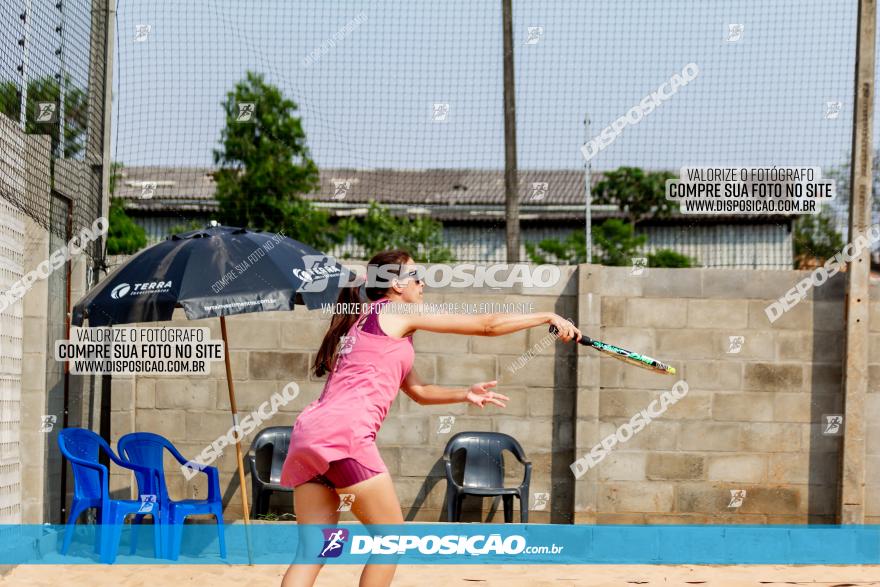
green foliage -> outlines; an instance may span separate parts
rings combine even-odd
[[[650,218],[669,217],[675,205],[665,199],[665,181],[676,176],[669,172],[647,172],[635,167],[622,167],[614,171],[607,172],[596,187],[593,201],[598,204],[615,205],[625,214],[626,221],[618,219],[609,219],[594,227],[592,236],[594,253],[591,262],[611,266],[629,266],[647,241],[647,236],[634,233],[637,222]],[[525,246],[530,260],[535,263],[548,263],[577,264],[586,262],[585,234],[574,232],[564,239],[545,239],[536,244],[527,242]],[[654,255],[654,266],[688,267],[693,260],[669,250],[663,250]]]
[[[597,204],[616,205],[625,215],[629,223],[634,226],[644,219],[669,217],[675,208],[675,203],[665,199],[665,181],[676,177],[673,173],[664,171],[658,172],[646,172],[636,167],[621,167],[616,170],[604,173],[603,179],[596,185],[593,196],[593,202]]]
[[[392,215],[387,208],[371,200],[367,213],[364,217],[351,217],[341,220],[339,228],[345,234],[350,234],[358,244],[364,247],[366,260],[381,250],[394,249],[403,249],[409,251],[419,263],[443,263],[455,260],[450,249],[443,247],[442,224],[427,217],[419,216],[414,219]]]
[[[537,243],[525,242],[525,249],[532,263],[540,264],[555,263],[570,265],[576,265],[586,262],[585,232],[574,231],[563,240],[551,238],[544,239]]]
[[[204,228],[207,223],[202,220],[191,219],[187,222],[180,223],[169,228],[167,232],[167,236]]]
[[[794,227],[794,244],[795,268],[808,268],[811,261],[818,261],[820,265],[833,256],[843,248],[844,244],[842,236],[834,227],[834,219],[832,214],[824,208],[818,215],[801,215],[796,221]]]
[[[635,235],[633,226],[618,219],[609,219],[593,229],[593,246],[599,250],[599,255],[593,255],[593,262],[613,266],[627,266],[632,264],[632,257],[638,256],[638,250],[647,242],[647,235]]]
[[[109,181],[109,193],[111,197],[115,194],[117,183],[120,177],[122,177],[122,171],[125,165],[121,162],[111,162],[110,168]]]
[[[697,261],[685,255],[679,253],[670,249],[658,249],[655,253],[647,255],[648,267],[673,268],[687,268],[697,265]]]
[[[294,115],[298,108],[294,102],[284,97],[278,88],[265,82],[260,74],[247,72],[246,79],[238,83],[223,104],[227,122],[221,133],[222,149],[214,150],[214,161],[222,167],[214,175],[216,183],[216,198],[219,203],[218,219],[224,224],[274,232],[282,231],[285,235],[322,250],[342,241],[330,223],[330,215],[300,196],[315,190],[319,182],[318,168],[310,156],[300,118]],[[255,107],[252,121],[238,121],[240,103],[253,103]]]
[[[643,235],[635,235],[633,226],[618,219],[609,219],[593,228],[593,241],[594,247],[592,263],[615,266],[631,265],[633,257],[638,256],[638,249],[645,244],[647,237]],[[532,243],[526,243],[525,247],[530,260],[534,263],[580,264],[586,261],[585,233],[577,231],[571,233],[563,240],[549,238],[541,241],[536,245]]]
[[[831,168],[824,176],[835,181],[836,187],[836,197],[833,204],[840,210],[848,211],[849,207],[851,188],[850,189],[851,175],[851,155],[847,155],[847,162],[838,168]],[[880,197],[876,197],[880,192],[880,147],[874,151],[872,162],[872,188],[874,196],[872,199],[872,222],[876,222],[880,216]]]
[[[88,107],[86,93],[80,88],[73,86],[69,75],[65,76],[66,82],[64,106],[64,154],[60,153],[60,126],[57,120],[53,123],[40,123],[36,121],[38,102],[54,102],[57,106],[61,100],[61,86],[52,74],[29,81],[27,92],[27,114],[25,126],[25,132],[29,134],[47,134],[51,136],[52,153],[61,158],[71,158],[81,154],[84,149],[84,143],[88,120]],[[17,123],[20,119],[21,101],[17,86],[14,81],[2,81],[0,85],[0,111]]]
[[[145,230],[137,224],[126,214],[122,200],[118,198],[111,198],[109,217],[109,228],[107,238],[107,255],[133,254],[147,245],[147,241]]]

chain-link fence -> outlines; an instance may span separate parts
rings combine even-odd
[[[119,2],[113,158],[124,165],[117,190],[142,225],[182,225],[217,214],[212,184],[201,180],[213,166],[226,119],[223,101],[249,71],[259,73],[296,104],[310,154],[321,173],[317,188],[308,196],[335,214],[357,215],[371,198],[393,206],[398,214],[425,215],[445,222],[449,239],[478,234],[485,243],[466,256],[492,260],[504,251],[504,162],[502,3],[450,1],[445,3],[280,1],[138,2]],[[818,1],[695,3],[679,0],[639,1],[622,6],[608,2],[544,3],[515,0],[512,6],[518,173],[524,240],[584,231],[585,157],[582,147],[690,64],[699,72],[690,82],[667,95],[636,124],[631,124],[590,158],[594,180],[622,166],[677,173],[682,166],[814,166],[843,175],[850,154],[857,3]],[[638,225],[649,238],[645,251],[668,246],[692,250],[702,265],[738,267],[791,267],[793,217],[752,220],[722,216],[672,216],[673,229]],[[842,198],[833,208],[840,228],[845,228],[846,208]],[[593,213],[596,225],[609,214]]]
[[[0,494],[7,497],[0,508],[0,519],[5,523],[27,521],[65,522],[66,489],[73,489],[56,444],[62,426],[97,425],[82,413],[93,409],[94,381],[69,381],[61,364],[54,360],[51,343],[67,337],[68,313],[77,288],[91,288],[94,272],[88,271],[82,280],[71,265],[44,270],[52,252],[67,251],[72,238],[93,227],[102,213],[102,185],[104,172],[106,43],[109,3],[104,0],[8,0],[0,4],[0,291],[2,322],[0,344]],[[91,267],[100,255],[98,240],[80,239],[82,252],[91,258],[77,268]],[[29,289],[27,276],[38,268],[47,285]],[[40,487],[21,488],[21,477],[46,479]],[[45,378],[27,376],[28,372],[45,372]],[[58,423],[41,430],[40,421]],[[42,453],[35,459],[35,447]]]
[[[210,1],[190,4],[119,1],[113,112],[113,159],[123,165],[117,189],[141,224],[175,227],[216,215],[211,185],[202,190],[199,180],[213,167],[225,120],[224,99],[251,70],[295,102],[310,153],[320,171],[319,186],[308,196],[335,213],[355,214],[369,199],[398,204],[396,214],[428,214],[462,233],[481,235],[480,257],[488,260],[504,246],[504,143],[501,3],[297,2]],[[810,165],[845,178],[851,140],[856,7],[855,3],[743,1],[695,6],[682,0],[638,1],[625,7],[596,2],[550,4],[513,1],[513,27],[519,192],[526,241],[548,232],[563,235],[584,229],[584,181],[572,181],[585,172],[583,146],[687,65],[696,63],[698,75],[591,157],[593,177],[622,166],[677,172],[684,165]],[[89,119],[87,76],[90,19],[87,0],[31,6],[32,19],[5,18],[2,75],[9,85],[3,107],[11,118],[19,117],[23,79],[29,79],[28,107],[32,113],[41,97],[58,105],[52,123],[23,119],[31,132],[48,124],[54,155],[82,161],[98,121]],[[788,267],[792,218],[777,217],[775,232],[765,226],[753,247],[723,242],[718,258],[758,259],[767,248]],[[678,233],[711,232],[700,241],[719,240],[732,224],[722,216],[677,218]],[[639,225],[650,236],[646,250],[669,244],[660,233]],[[833,206],[839,228],[846,228],[843,198]],[[373,181],[376,170],[387,172],[384,179]],[[734,261],[730,266],[768,266]]]

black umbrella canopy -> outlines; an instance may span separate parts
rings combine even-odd
[[[174,235],[135,255],[106,278],[74,306],[71,322],[79,327],[87,317],[90,326],[108,326],[127,323],[171,320],[174,308],[181,306],[189,320],[262,311],[292,310],[296,304],[306,305],[309,310],[337,300],[340,284],[350,283],[354,274],[327,255],[305,244],[277,234],[227,226],[213,226]]]

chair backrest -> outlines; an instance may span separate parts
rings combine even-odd
[[[449,439],[444,453],[445,457],[450,457],[459,450],[465,450],[465,461],[464,474],[461,483],[463,487],[490,488],[499,488],[504,486],[504,469],[503,450],[509,450],[520,460],[524,460],[524,453],[518,442],[511,436],[496,432],[475,432],[460,432]]]
[[[256,468],[259,476],[264,480],[268,479],[269,483],[280,484],[282,468],[288,452],[292,428],[288,426],[275,426],[263,429],[257,435],[251,445],[250,452],[254,455]]]
[[[63,455],[69,459],[74,458],[98,464],[101,449],[111,454],[112,450],[103,438],[91,430],[73,427],[61,429],[57,437],[60,450]],[[74,476],[74,497],[79,498],[101,498],[103,493],[100,472],[69,460]]]
[[[122,436],[117,443],[117,448],[121,457],[130,462],[159,470],[159,487],[155,489],[157,496],[167,497],[168,495],[165,479],[164,464],[164,452],[167,447],[169,451],[177,452],[169,440],[158,434],[147,432],[134,432]],[[139,487],[143,490],[149,490],[152,481],[138,477]]]

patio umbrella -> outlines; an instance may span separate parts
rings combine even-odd
[[[176,307],[182,307],[189,320],[219,317],[224,345],[225,366],[233,423],[238,423],[233,380],[231,371],[225,316],[251,312],[293,310],[298,303],[312,310],[336,301],[340,284],[351,280],[355,275],[326,255],[300,242],[280,235],[227,226],[213,226],[173,235],[165,240],[136,254],[110,274],[75,305],[72,314],[72,323],[80,327],[86,318],[90,327],[140,322],[169,321]],[[235,442],[245,524],[249,524],[249,511],[240,442]]]

